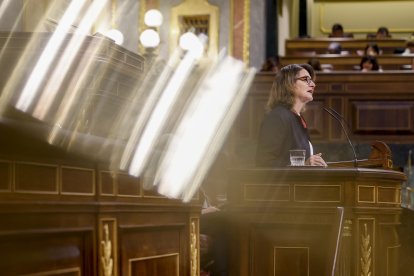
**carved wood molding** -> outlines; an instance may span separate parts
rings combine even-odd
[[[99,227],[99,248],[100,270],[100,275],[107,276],[117,276],[118,267],[117,256],[116,254],[117,250],[116,229],[117,225],[116,219],[112,218],[105,218],[100,220]]]
[[[191,273],[190,274],[191,276],[195,276],[200,275],[200,268],[199,263],[200,259],[199,254],[199,219],[197,218],[191,218],[190,221],[190,269]]]

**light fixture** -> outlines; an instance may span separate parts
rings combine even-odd
[[[111,39],[114,40],[117,45],[122,45],[124,38],[123,33],[116,29],[112,29],[105,32],[105,36],[106,36]]]
[[[160,11],[155,9],[150,9],[145,13],[144,17],[144,21],[145,25],[149,28],[146,29],[140,34],[139,39],[143,47],[149,50],[156,48],[160,43],[160,37],[158,31],[158,27],[162,24],[163,20],[163,17]]]
[[[145,29],[141,34],[139,38],[142,45],[146,48],[153,48],[157,47],[160,43],[160,37],[158,33],[155,30],[151,29]]]
[[[152,27],[160,27],[163,21],[163,17],[160,11],[155,9],[151,9],[146,12],[144,16],[144,22],[147,26]]]

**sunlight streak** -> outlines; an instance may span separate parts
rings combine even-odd
[[[42,53],[16,104],[16,108],[26,112],[35,98],[38,90],[45,77],[61,46],[67,34],[78,15],[85,1],[86,0],[75,0],[77,1],[72,1],[65,13],[59,22],[59,24]]]
[[[62,83],[74,61],[75,58],[78,53],[80,48],[93,24],[107,2],[107,0],[102,0],[100,1],[94,1],[92,5],[88,9],[80,24],[76,30],[59,61],[58,65],[54,69],[52,75],[42,93],[33,112],[33,116],[43,121],[52,104],[60,90]],[[71,106],[73,102],[64,102],[65,106]],[[66,93],[73,93],[69,90],[66,90]],[[68,112],[64,112],[64,116],[66,116]],[[61,121],[65,119],[60,119],[57,121]]]
[[[181,120],[177,129],[174,133],[174,137],[162,161],[155,180],[159,185],[158,192],[169,197],[178,198],[182,196],[184,201],[188,201],[192,198],[205,176],[210,166],[214,160],[237,113],[242,104],[248,90],[248,85],[243,85],[252,81],[254,74],[254,70],[250,70],[245,78],[244,63],[228,57],[221,61],[212,73],[204,81]]]
[[[132,175],[136,176],[140,175],[145,164],[149,157],[150,150],[152,149],[159,134],[168,117],[172,107],[178,96],[184,83],[195,63],[195,58],[190,51],[186,53],[167,85],[156,105],[152,114],[151,115],[137,146],[128,171]]]

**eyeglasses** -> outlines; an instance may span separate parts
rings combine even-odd
[[[296,80],[300,80],[305,82],[309,85],[311,85],[311,83],[312,83],[316,84],[315,83],[310,76],[302,76],[304,77],[300,77],[296,78]]]

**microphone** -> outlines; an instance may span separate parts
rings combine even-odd
[[[328,109],[334,113],[335,113],[337,117],[338,117],[344,122],[345,122],[346,125],[347,127],[348,132],[351,128],[349,124],[341,114],[334,109],[332,108],[327,107],[326,109]]]
[[[350,138],[349,137],[348,132],[344,126],[343,123],[343,118],[339,113],[332,109],[323,107],[324,111],[325,111],[330,114],[333,118],[339,122],[342,129],[351,148],[353,153],[354,158],[353,163],[354,161],[354,167],[357,167],[357,156],[354,145],[352,143]]]

